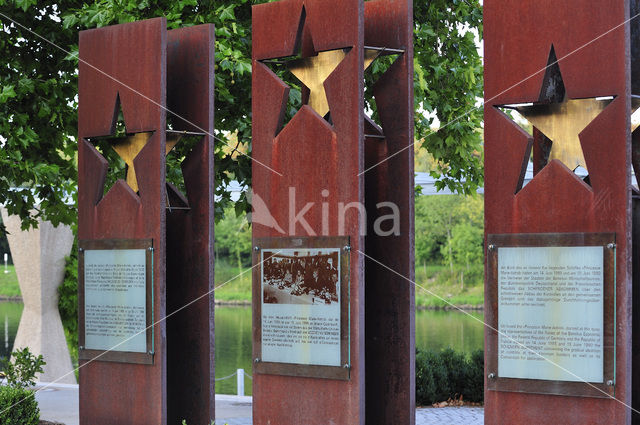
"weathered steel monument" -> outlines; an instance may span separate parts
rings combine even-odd
[[[253,420],[255,424],[335,424],[415,423],[414,372],[414,287],[399,275],[413,278],[413,95],[412,5],[410,1],[373,0],[325,1],[286,0],[253,6],[253,232],[254,240],[253,315],[254,370],[253,387]],[[379,118],[377,124],[365,110],[364,92],[365,70],[375,59],[393,63],[372,87]],[[287,79],[300,86],[303,104],[288,121],[290,87]]]
[[[632,168],[638,174],[636,145],[632,143],[631,114],[636,110],[638,94],[638,5],[636,1],[611,1],[606,8],[594,8],[593,2],[582,0],[559,2],[522,0],[504,1],[488,0],[484,2],[485,55],[485,204],[487,267],[485,290],[485,423],[596,423],[629,424],[632,419],[632,408],[638,408],[638,338],[632,335],[632,322],[637,320],[637,295],[632,290],[638,264],[632,269],[632,245],[638,241],[635,199],[637,192],[632,186]],[[534,179],[523,188],[524,170],[531,158],[534,168]],[[534,128],[531,135],[518,126],[517,113]],[[574,172],[581,166],[589,176],[581,178]]]
[[[186,419],[188,424],[205,424],[214,419],[214,328],[213,282],[213,150],[214,30],[211,24],[168,31],[165,18],[150,20],[80,32],[79,45],[79,263],[80,423],[85,425],[116,424],[177,424]],[[183,190],[167,182],[165,168],[166,156],[177,150],[183,153],[181,168],[184,184]],[[184,152],[184,137],[196,137],[196,145]],[[124,122],[124,134],[118,134],[118,123]],[[120,169],[118,164],[124,164],[120,175],[110,176]],[[111,187],[104,182],[116,181]]]

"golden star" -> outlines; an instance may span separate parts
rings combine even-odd
[[[544,105],[521,106],[516,108],[529,122],[553,142],[549,156],[549,160],[558,159],[573,171],[580,166],[587,168],[579,138],[579,134],[611,103],[612,99],[600,100],[594,98],[582,99],[566,99],[562,102]]]
[[[134,160],[147,143],[153,133],[154,132],[142,132],[126,136],[108,139],[112,147],[125,163],[127,167],[126,170],[126,183],[130,186],[133,191],[137,193],[139,189],[135,171]]]
[[[310,90],[308,105],[314,109],[319,115],[324,117],[330,110],[324,87],[324,82],[345,58],[350,49],[340,49],[320,52],[316,55],[292,61],[288,63],[288,70],[305,85]],[[365,48],[364,59],[364,69],[366,70],[381,53],[381,49],[373,49]]]
[[[572,171],[581,166],[587,169],[579,135],[613,100],[613,96],[574,99],[568,98],[559,64],[553,44],[550,50],[548,62],[539,97],[536,103],[525,105],[504,105],[505,108],[515,109],[530,123],[552,141],[548,161],[556,159],[562,162]]]
[[[320,52],[315,56],[308,57],[292,61],[288,65],[289,71],[301,81],[310,90],[308,105],[314,109],[320,116],[324,117],[330,110],[324,87],[324,82],[335,69],[345,58],[347,54],[343,49]]]

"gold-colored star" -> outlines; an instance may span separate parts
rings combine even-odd
[[[573,171],[580,166],[587,169],[579,135],[613,100],[613,96],[573,99],[567,96],[565,86],[554,46],[552,44],[549,54],[548,63],[537,102],[527,105],[504,105],[504,107],[517,110],[529,123],[540,131],[552,142],[549,154],[548,161],[556,159],[562,162]]]
[[[549,156],[549,161],[557,159],[564,163],[567,167],[573,170],[580,166],[587,168],[579,137],[580,133],[611,103],[612,99],[601,100],[596,98],[580,99],[571,99],[565,98],[562,102],[549,104],[516,107],[517,111],[534,126],[553,142]]]
[[[314,109],[320,116],[324,117],[330,110],[324,87],[324,82],[346,56],[347,52],[343,49],[320,52],[316,55],[289,62],[288,69],[310,90],[308,105]]]
[[[296,60],[289,62],[288,67],[289,71],[305,85],[310,90],[308,105],[314,109],[319,115],[324,117],[330,110],[324,87],[324,82],[345,58],[350,49],[340,49],[320,52],[316,55]],[[366,70],[381,53],[381,49],[365,49],[364,58],[364,69]]]
[[[154,132],[142,132],[126,136],[109,139],[110,144],[117,154],[120,156],[127,166],[126,171],[126,183],[130,186],[133,191],[137,193],[139,190],[134,163],[134,159],[142,150]]]

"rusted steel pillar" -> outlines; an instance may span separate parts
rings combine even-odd
[[[255,247],[253,292],[254,314],[254,346],[253,419],[255,424],[294,423],[315,424],[414,423],[415,410],[414,381],[414,286],[395,273],[413,280],[413,88],[412,3],[405,1],[361,1],[285,0],[253,6],[253,234]],[[307,246],[346,239],[347,250],[334,244],[349,260],[340,264],[350,269],[341,284],[348,285],[347,296],[340,299],[346,315],[341,324],[348,350],[342,370],[274,361],[264,362],[260,303],[268,303],[263,299],[261,267],[263,244],[270,244],[273,253],[300,244]],[[364,71],[372,61],[391,54],[393,63],[373,87],[380,120],[377,124],[366,116],[364,100]],[[290,87],[280,77],[301,85],[303,105],[286,124]],[[384,219],[395,213],[396,222]],[[297,255],[291,248],[287,255]]]
[[[79,229],[80,246],[97,246],[144,241],[153,248],[150,296],[152,333],[149,337],[150,348],[141,362],[129,362],[130,355],[115,351],[99,357],[81,347],[80,373],[80,424],[157,424],[178,423],[185,419],[190,423],[208,423],[214,419],[214,377],[213,280],[213,95],[214,26],[206,25],[168,31],[165,18],[81,31],[79,45]],[[126,176],[105,190],[106,176],[112,166],[96,147],[97,140],[114,135],[120,108],[122,112],[128,140],[134,140],[138,133],[144,133],[144,144],[135,155],[130,155]],[[165,172],[166,155],[181,136],[178,132],[190,131],[199,139],[181,162],[186,193],[167,183]],[[166,316],[202,295],[199,301],[165,320]],[[168,115],[172,123],[172,132],[167,127]]]
[[[489,326],[485,328],[485,424],[537,423],[605,423],[626,424],[631,422],[632,376],[631,290],[632,286],[631,245],[631,134],[632,93],[631,66],[630,8],[636,1],[616,0],[601,8],[586,0],[563,2],[532,0],[486,0],[484,4],[485,100],[485,230],[487,238],[489,264],[485,286],[485,318]],[[498,369],[501,355],[498,351],[499,305],[496,270],[491,268],[491,259],[500,248],[493,241],[516,241],[512,246],[536,246],[543,239],[551,246],[601,245],[605,253],[605,272],[611,263],[610,293],[606,275],[602,292],[604,307],[602,346],[604,353],[604,376],[586,381],[576,374],[557,381],[501,376]],[[505,112],[505,108],[517,109],[533,126],[533,134],[527,134]],[[522,188],[522,179],[532,151],[535,175],[531,182]],[[568,365],[559,375],[570,372],[573,364],[555,356],[554,363]],[[603,245],[590,241],[594,234],[615,241]],[[587,170],[588,178],[582,179],[573,171],[579,166]],[[564,351],[552,345],[544,345],[546,353]],[[538,367],[531,366],[519,372],[525,375],[534,373]]]

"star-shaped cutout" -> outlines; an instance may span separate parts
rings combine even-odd
[[[310,90],[308,105],[314,109],[319,115],[324,117],[330,110],[324,87],[324,82],[344,59],[347,55],[350,49],[349,48],[320,52],[316,55],[288,62],[288,70],[305,85]],[[365,48],[364,59],[364,69],[366,70],[381,53],[383,49]]]
[[[139,192],[139,188],[136,175],[134,160],[144,147],[151,137],[154,132],[142,132],[140,133],[136,133],[122,137],[105,138],[111,145],[114,150],[126,164],[126,176],[125,181],[135,193]]]
[[[326,94],[324,87],[324,82],[344,59],[347,55],[348,49],[340,49],[320,52],[315,56],[307,57],[292,61],[288,63],[288,70],[305,85],[309,90],[309,94],[308,105],[316,111],[319,115],[323,117],[328,113],[330,109]]]
[[[598,97],[581,99],[572,99],[567,97],[563,80],[553,46],[552,45],[547,69],[538,101],[529,105],[502,105],[502,107],[516,110],[530,123],[547,137],[552,143],[548,159],[550,161],[556,159],[562,162],[573,171],[580,166],[588,169],[583,153],[579,135],[613,100],[613,96]]]
[[[260,61],[270,66],[274,72],[279,72],[279,65],[284,65],[288,71],[304,85],[308,90],[307,104],[322,117],[327,117],[331,109],[326,94],[324,83],[351,51],[352,46],[332,50],[320,51],[315,51],[311,30],[306,25],[306,11],[303,5],[293,56],[267,59]],[[395,54],[395,52],[386,52],[384,48],[370,48],[365,45],[364,58],[364,67],[365,71],[381,54]]]

